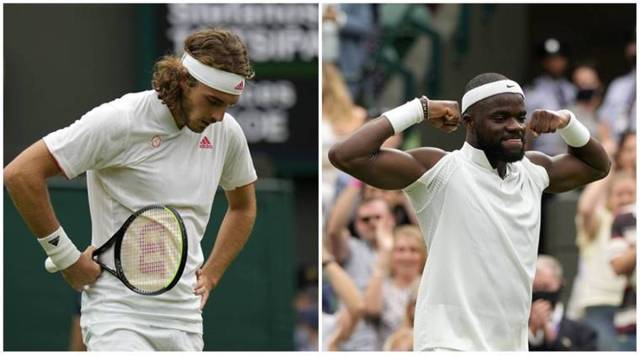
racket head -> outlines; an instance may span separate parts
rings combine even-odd
[[[116,239],[114,247],[114,259],[117,276],[128,288],[137,293],[145,295],[157,295],[168,291],[176,285],[182,275],[186,263],[188,247],[187,234],[182,219],[176,210],[168,206],[152,205],[143,208],[135,212],[123,225],[121,237]]]

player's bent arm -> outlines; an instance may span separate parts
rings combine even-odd
[[[5,167],[3,175],[5,186],[18,211],[31,231],[39,238],[47,236],[60,227],[52,207],[46,182],[47,178],[60,174],[61,170],[47,148],[43,140],[39,140],[21,153],[10,163]]]
[[[24,151],[9,164],[5,167],[3,175],[5,185],[18,211],[25,221],[30,230],[39,238],[43,238],[59,229],[60,225],[56,217],[52,207],[46,182],[47,178],[60,174],[61,171],[53,157],[50,153],[43,140],[39,140]],[[62,271],[65,279],[74,289],[79,290],[84,286],[95,282],[100,273],[100,266],[91,259],[91,246],[71,265]]]
[[[562,154],[552,157],[540,152],[532,151],[527,152],[527,157],[533,162],[545,168],[549,176],[549,185],[545,191],[555,193],[568,191],[603,178],[609,173],[611,163],[609,158],[602,145],[596,140],[591,137],[587,144],[581,147],[569,147],[568,153]]]
[[[378,188],[394,190],[404,188],[416,180],[435,164],[442,156],[440,152],[436,150],[426,156],[430,159],[422,162],[409,153],[393,149],[381,149],[383,142],[395,133],[388,119],[383,116],[365,124],[344,141],[333,146],[329,152],[329,159],[334,166],[368,184]]]
[[[228,207],[218,232],[216,240],[212,251],[206,262],[202,268],[202,273],[211,283],[212,287],[216,286],[227,268],[244,246],[253,228],[256,216],[256,208],[255,185],[256,184],[253,183],[224,192],[228,203]]]
[[[603,146],[596,140],[590,137],[589,131],[576,117],[571,111],[565,110],[556,111],[544,110],[535,110],[532,114],[527,128],[537,135],[557,132],[569,147],[567,153],[555,156],[551,158],[539,152],[528,152],[527,155],[531,161],[544,167],[549,175],[549,185],[545,191],[550,192],[563,192],[603,178],[608,174],[611,164],[610,160]]]

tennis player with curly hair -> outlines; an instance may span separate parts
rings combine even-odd
[[[253,227],[256,211],[254,183],[257,178],[246,139],[240,126],[225,110],[237,102],[253,72],[245,45],[236,34],[220,29],[208,29],[193,33],[185,40],[183,57],[167,56],[155,63],[152,90],[128,94],[93,109],[71,125],[49,134],[29,147],[4,169],[4,181],[10,195],[24,220],[71,287],[83,291],[81,321],[84,341],[89,351],[148,350],[203,351],[202,309],[227,268],[245,244]],[[94,248],[103,244],[134,211],[151,204],[161,204],[173,207],[182,216],[188,237],[188,252],[184,273],[174,288],[160,295],[145,296],[132,292],[111,274],[102,272],[100,266],[91,258]],[[70,179],[86,172],[92,227],[92,245],[83,252],[78,250],[59,223],[51,205],[46,182],[49,177],[62,174]],[[208,222],[217,186],[223,187],[228,204],[214,247],[206,261],[200,244]],[[103,261],[107,264],[114,262],[107,252]]]

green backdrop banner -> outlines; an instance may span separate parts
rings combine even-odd
[[[205,350],[293,350],[293,331],[294,315],[293,306],[294,270],[292,250],[293,187],[288,181],[264,180],[257,184],[258,214],[254,230],[244,249],[227,271],[215,291],[211,294],[203,315]],[[61,276],[48,274],[43,267],[45,255],[22,220],[5,190],[4,201],[4,351],[60,351],[68,348],[71,319],[76,307],[76,293],[64,281]],[[82,251],[90,242],[90,220],[86,188],[75,183],[51,184],[50,189],[53,206],[61,223]],[[209,253],[226,208],[226,201],[221,190],[216,197],[210,221],[202,245],[206,257]]]

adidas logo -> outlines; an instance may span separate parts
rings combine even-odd
[[[212,149],[213,147],[213,146],[210,141],[205,135],[201,140],[199,144],[199,147],[202,149]]]
[[[244,88],[244,81],[240,81],[234,88],[236,90],[243,90]]]
[[[61,237],[57,236],[55,238],[47,242],[50,244],[54,246],[58,246],[60,238]]]

